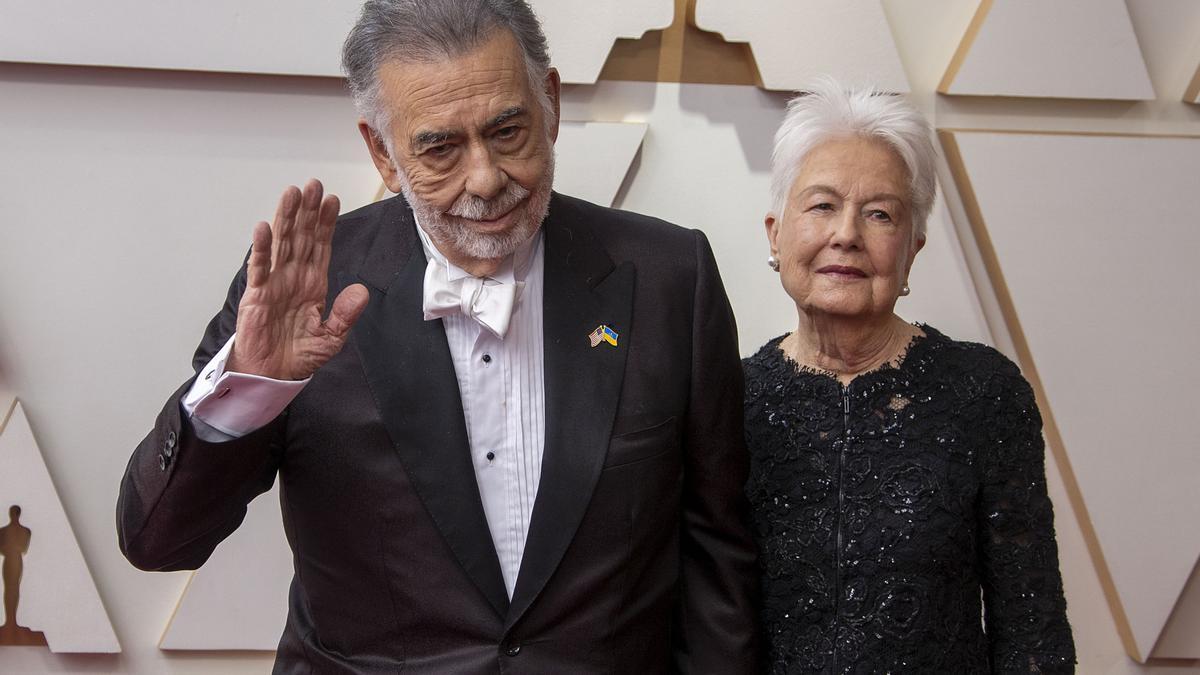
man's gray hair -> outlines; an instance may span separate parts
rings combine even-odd
[[[828,77],[820,79],[789,103],[785,118],[776,134],[772,162],[772,209],[778,219],[783,217],[792,185],[808,153],[822,142],[841,137],[854,136],[880,140],[888,144],[904,162],[908,173],[913,227],[915,236],[924,236],[928,217],[936,195],[936,153],[932,140],[932,129],[925,117],[903,97],[882,93],[869,88],[849,89]]]
[[[384,62],[436,63],[465,55],[483,44],[499,30],[507,30],[513,35],[523,54],[530,87],[548,119],[552,116],[552,103],[542,84],[550,69],[550,60],[546,39],[536,16],[525,0],[367,0],[343,47],[342,66],[358,110],[374,131],[388,141],[391,112],[380,100],[379,68]]]

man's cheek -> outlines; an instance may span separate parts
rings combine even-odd
[[[442,173],[421,169],[416,169],[409,176],[410,184],[415,194],[423,200],[441,210],[448,208],[457,198],[461,191],[460,180],[452,173]]]

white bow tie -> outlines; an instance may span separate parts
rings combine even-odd
[[[459,312],[474,319],[502,340],[508,329],[514,307],[524,286],[523,282],[506,283],[469,276],[453,280],[448,279],[448,266],[431,256],[424,276],[423,311],[425,320],[436,319]]]

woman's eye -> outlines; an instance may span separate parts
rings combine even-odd
[[[813,211],[827,212],[832,211],[834,207],[829,203],[818,203],[809,208]]]
[[[873,210],[868,214],[871,218],[885,222],[891,222],[891,216],[886,211],[878,210]]]

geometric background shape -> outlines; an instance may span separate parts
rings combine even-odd
[[[340,44],[358,15],[362,0],[208,0],[199,3],[186,0],[109,0],[94,3],[71,0],[0,0],[0,60],[37,63],[320,76],[340,76]]]
[[[760,73],[763,87],[770,90],[801,90],[818,75],[829,74],[844,82],[872,86],[883,91],[906,93],[910,87],[880,0],[761,0],[757,2],[738,2],[734,0],[695,0],[695,25],[703,30],[719,33],[728,41],[749,43]]]
[[[1193,572],[1152,652],[1153,658],[1176,659],[1196,659],[1197,646],[1200,642],[1200,563]]]
[[[613,204],[647,133],[648,125],[639,123],[593,122],[563,121],[560,125],[559,136],[555,144],[556,168],[554,183],[555,190],[606,206]]]
[[[1129,654],[1142,661],[1150,656],[1200,557],[1200,501],[1195,498],[1196,477],[1200,475],[1200,440],[1190,430],[1200,405],[1200,390],[1186,384],[1200,381],[1195,335],[1200,334],[1200,287],[1195,278],[1195,251],[1200,250],[1200,228],[1196,227],[1194,195],[1200,168],[1200,138],[946,131],[941,138],[1011,332],[1023,369],[1039,391],[1048,437],[1066,481],[1080,502],[1073,504],[1089,543]],[[1193,643],[1191,658],[1200,658],[1200,645]]]
[[[947,69],[938,91],[944,94],[966,95],[1134,100],[1152,100],[1155,95],[1124,0],[983,0]]]
[[[1184,95],[1184,101],[1191,103],[1200,104],[1200,65],[1198,65]]]
[[[20,524],[32,532],[23,560],[17,621],[21,626],[43,633],[50,651],[57,653],[118,653],[121,649],[91,575],[19,401],[7,397],[0,411],[0,526],[8,523],[10,505],[21,506]]]
[[[620,38],[638,38],[648,31],[662,29],[671,25],[675,12],[675,0],[611,0],[601,3],[591,0],[529,0],[542,23],[549,45],[552,60],[565,84],[590,84],[596,82],[615,41]]]
[[[0,0],[0,61],[336,77],[341,76],[340,57],[341,42],[357,18],[362,0],[210,0],[201,3],[184,0],[110,0],[94,3],[65,0]],[[565,83],[594,83],[616,38],[637,38],[647,31],[670,25],[674,13],[673,0],[614,0],[602,4],[589,0],[530,0],[542,21],[554,61]]]
[[[156,645],[189,577],[188,573],[142,573],[125,562],[114,542],[112,509],[123,467],[165,398],[189,373],[188,357],[246,249],[251,222],[272,212],[281,186],[317,175],[349,210],[370,201],[378,174],[364,155],[343,85],[336,79],[249,76],[0,63],[0,273],[0,380],[20,392],[45,459],[123,647],[122,655],[56,655],[44,649],[0,649],[0,672],[81,675],[99,672],[239,675],[270,672],[270,653],[190,653],[160,650]],[[767,339],[795,326],[795,310],[768,268],[761,220],[769,198],[766,168],[774,126],[781,120],[786,96],[749,86],[701,86],[605,81],[595,86],[564,86],[564,118],[651,123],[641,155],[616,205],[704,230],[712,243],[737,319],[743,353],[752,353]],[[1177,134],[1195,133],[1200,108],[1178,101],[1195,70],[1195,0],[1129,0],[1129,10],[1160,100],[1132,105],[1089,101],[934,96],[934,91],[978,0],[882,0],[918,105],[937,126]],[[1200,675],[1200,662],[1140,665],[1126,656],[1094,564],[1053,460],[1048,456],[1049,487],[1056,506],[1060,553],[1082,675]],[[942,171],[947,199],[999,348],[1014,355],[952,180]],[[913,274],[924,271],[938,236],[931,220],[929,244]],[[107,26],[100,16],[94,26],[115,34],[148,26]],[[196,48],[205,54],[227,48],[217,41]],[[918,298],[910,295],[897,307],[903,316]],[[812,28],[796,25],[788,34],[793,41]],[[60,34],[46,31],[38,39],[61,40]],[[923,281],[913,296],[929,292]],[[857,39],[838,50],[859,48]]]

